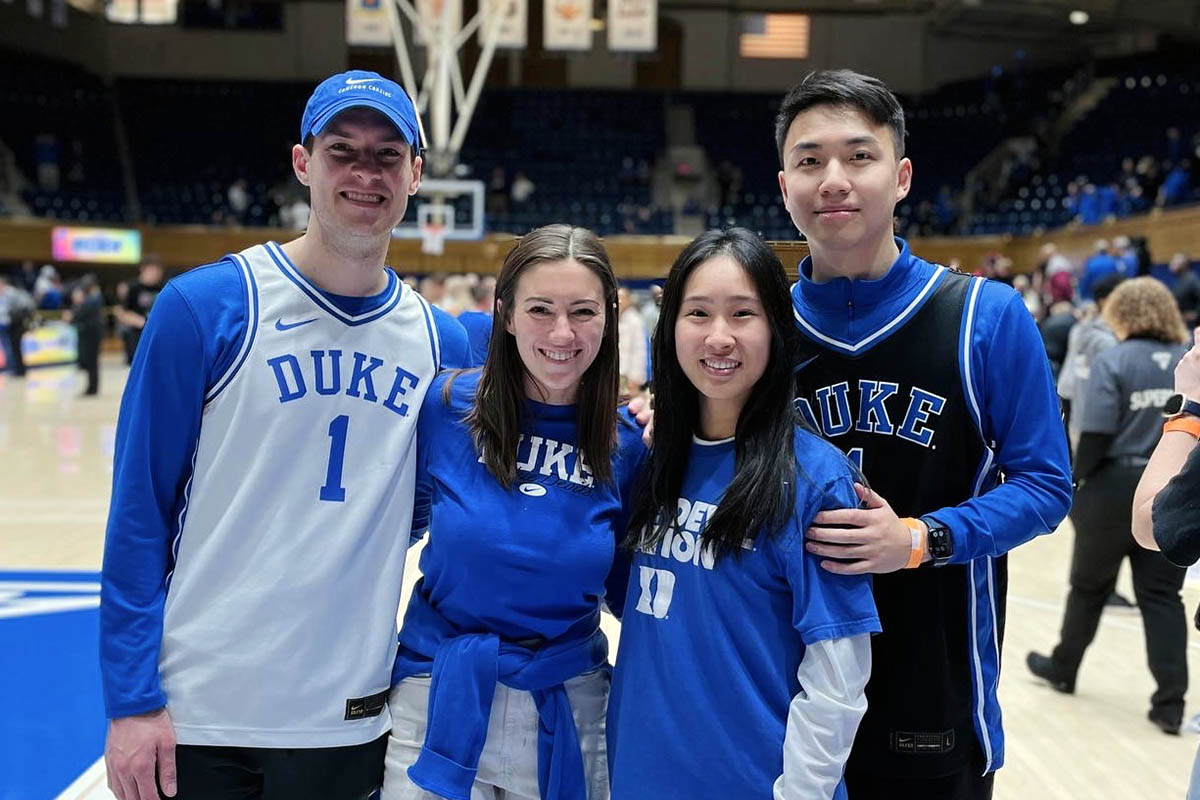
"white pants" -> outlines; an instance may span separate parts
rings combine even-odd
[[[539,800],[538,771],[538,713],[531,693],[497,684],[491,710],[486,741],[481,754],[477,776],[471,792],[471,800]],[[386,755],[382,800],[435,800],[438,796],[423,790],[409,780],[406,769],[416,761],[425,739],[430,676],[416,676],[404,680],[393,689],[388,702],[393,724]],[[564,684],[570,701],[582,752],[588,800],[609,800],[609,789],[605,726],[610,680],[607,670],[596,670],[569,680]]]

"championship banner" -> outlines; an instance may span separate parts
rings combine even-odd
[[[500,20],[497,34],[496,47],[522,49],[527,46],[527,34],[528,0],[487,0],[490,9],[503,6],[505,16]],[[487,21],[481,27],[478,34],[478,40],[480,47],[484,46],[484,37]]]
[[[176,23],[179,3],[174,0],[140,0],[140,17],[139,21],[143,24],[153,24],[170,25]]]
[[[463,14],[462,0],[416,0],[416,8],[418,15],[436,30],[439,23],[448,25],[451,37],[456,36],[463,26],[462,18]],[[417,45],[423,46],[427,44],[422,28],[417,27],[414,31],[414,40]]]
[[[378,46],[386,47],[392,45],[392,32],[384,2],[389,2],[393,0],[347,0],[346,9],[346,40],[348,45],[369,47]]]
[[[657,0],[609,0],[608,9],[608,46],[610,50],[617,51],[652,52],[657,49]]]
[[[549,50],[590,50],[592,46],[592,0],[544,0],[544,49]]]

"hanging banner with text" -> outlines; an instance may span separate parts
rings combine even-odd
[[[610,50],[619,51],[652,52],[657,49],[657,0],[609,0],[608,9],[608,46]]]
[[[463,9],[462,0],[416,0],[415,6],[419,16],[425,20],[431,31],[440,31],[440,25],[448,26],[450,39],[456,36],[462,28]],[[414,33],[414,39],[417,44],[423,46],[427,44],[423,28],[417,28]]]
[[[497,48],[513,48],[522,49],[527,46],[527,38],[528,0],[487,0],[489,9],[498,8],[503,8],[504,15],[499,24],[496,44]],[[484,46],[484,38],[487,22],[481,27],[478,36],[480,47]]]
[[[349,46],[386,47],[392,45],[392,31],[384,3],[393,0],[347,0],[346,11],[346,41]]]
[[[544,0],[544,48],[548,50],[590,50],[592,46],[592,0]]]

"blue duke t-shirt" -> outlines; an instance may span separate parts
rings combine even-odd
[[[713,443],[693,442],[677,512],[677,531],[651,552],[638,552],[633,558],[609,711],[608,740],[613,800],[723,798],[771,798],[774,781],[782,773],[784,736],[789,705],[799,690],[797,672],[807,644],[880,631],[868,576],[841,576],[825,571],[804,548],[804,533],[819,510],[857,506],[852,467],[834,446],[798,428],[794,439],[797,463],[795,512],[778,536],[749,535],[740,554],[716,562],[701,544],[703,527],[734,475],[735,443],[731,440]]]
[[[495,633],[505,640],[546,642],[587,637],[595,631],[607,587],[623,589],[626,570],[613,567],[616,543],[624,536],[628,495],[645,454],[640,431],[628,418],[619,420],[611,485],[597,482],[577,450],[577,413],[575,405],[557,406],[527,401],[517,457],[517,479],[509,489],[502,486],[480,461],[464,417],[474,405],[480,372],[469,372],[454,376],[442,374],[431,384],[419,417],[416,531],[427,521],[433,532],[421,556],[422,579],[414,590],[414,603],[428,602],[461,633]],[[424,634],[405,623],[400,644]],[[443,401],[443,388],[451,380],[449,402]],[[609,596],[609,605],[618,606],[622,596]]]

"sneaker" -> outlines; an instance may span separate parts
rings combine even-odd
[[[1169,735],[1179,735],[1182,722],[1181,715],[1169,709],[1151,709],[1148,714],[1148,719],[1163,732]]]
[[[1032,674],[1047,681],[1055,690],[1067,694],[1073,694],[1075,690],[1075,683],[1074,676],[1067,676],[1055,663],[1051,657],[1032,651],[1027,654],[1026,663],[1028,668]]]
[[[1130,610],[1138,608],[1135,603],[1114,590],[1108,597],[1105,604],[1106,608],[1114,610]]]

